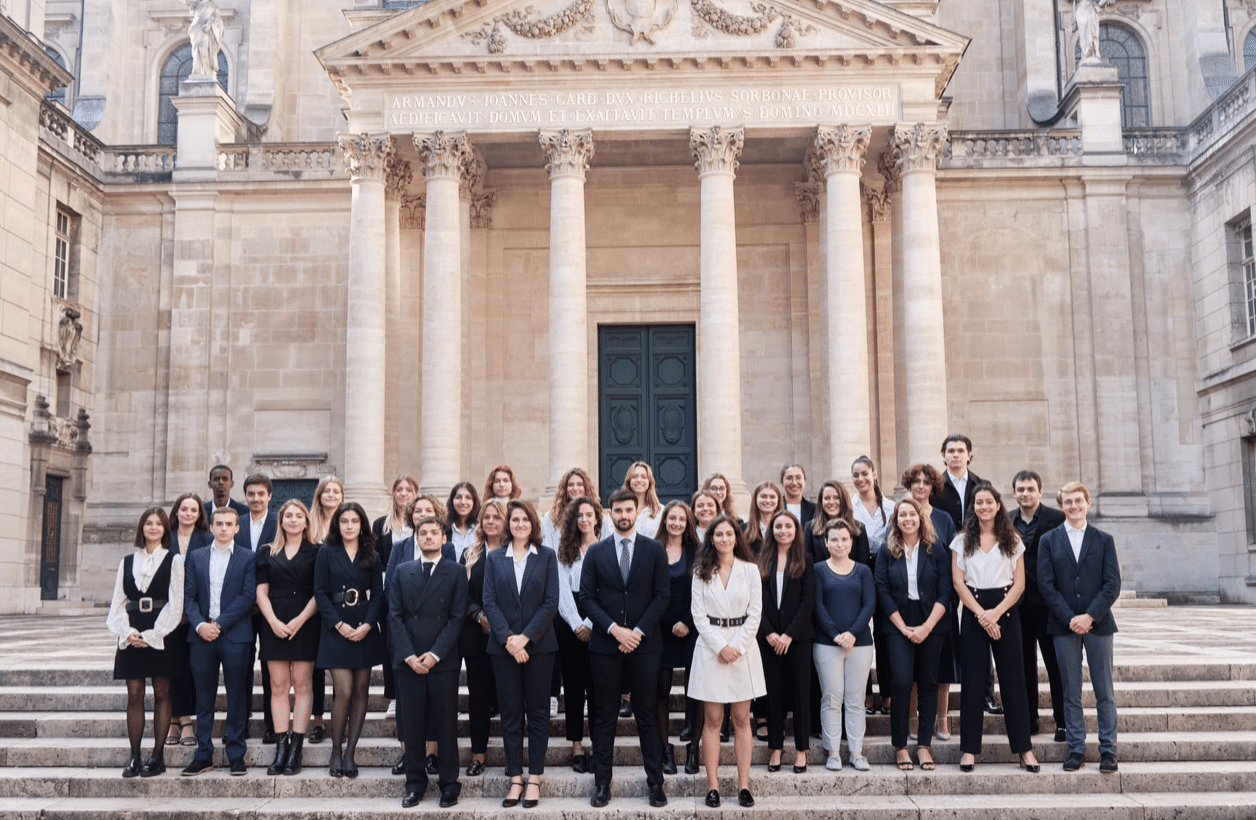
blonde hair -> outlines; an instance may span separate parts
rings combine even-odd
[[[637,494],[630,488],[630,482],[634,471],[639,467],[644,468],[649,484],[644,494],[644,500],[638,500],[639,506],[650,508],[650,516],[657,516],[662,508],[656,489],[656,481],[651,468],[649,464],[643,461],[636,461],[628,468],[622,485],[623,489],[633,492],[635,498]]]
[[[584,489],[580,497],[596,498],[597,494],[595,486],[591,477],[584,469],[576,467],[567,471],[560,480],[551,508],[547,514],[553,524],[561,528],[567,506],[575,500],[568,497],[567,484],[574,475],[580,477],[584,485]]]
[[[484,515],[491,508],[495,509],[503,520],[503,531],[501,537],[503,545],[509,542],[507,503],[497,498],[490,498],[485,500],[481,508],[479,518],[476,523],[476,536],[474,541],[467,549],[464,555],[466,569],[469,577],[475,564],[486,553],[486,539],[483,524]]]
[[[271,554],[276,555],[283,551],[286,545],[287,535],[282,526],[283,518],[286,510],[290,507],[297,507],[305,518],[305,526],[303,536],[303,541],[312,542],[312,525],[310,513],[302,501],[294,498],[286,501],[280,506],[276,514],[278,526],[275,540],[269,545]]]
[[[312,508],[309,512],[310,528],[310,540],[314,543],[321,543],[325,541],[330,527],[330,520],[335,511],[326,514],[320,500],[326,488],[333,484],[340,486],[342,497],[342,504],[344,500],[344,486],[342,481],[333,475],[326,477],[320,481],[315,490],[313,498]]]
[[[384,521],[382,528],[382,534],[389,534],[395,531],[400,532],[410,528],[409,522],[405,519],[407,515],[406,509],[398,510],[393,497],[397,489],[403,482],[408,483],[413,488],[413,498],[419,497],[419,487],[416,481],[408,475],[402,474],[393,482],[390,497],[390,510]],[[439,501],[435,505],[439,507]]]
[[[919,520],[919,543],[924,546],[926,553],[931,554],[931,549],[937,537],[929,517],[922,514],[919,504],[912,497],[906,497],[899,500],[894,507],[890,522],[890,531],[887,541],[887,546],[893,558],[897,559],[903,557],[905,546],[898,522],[898,512],[905,505],[911,506],[917,513]]]

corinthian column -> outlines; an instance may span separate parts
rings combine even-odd
[[[548,160],[546,167],[551,183],[549,311],[550,391],[550,418],[549,439],[550,473],[549,487],[556,487],[564,471],[576,466],[588,469],[588,342],[586,292],[586,249],[584,183],[589,161],[595,153],[591,130],[540,131],[539,140]]]
[[[743,129],[717,126],[707,129],[690,129],[690,145],[701,185],[700,198],[701,203],[699,355],[698,367],[699,469],[703,475],[721,471],[729,480],[731,492],[738,496],[745,496],[742,462],[738,275],[734,199],[734,178],[744,141]]]
[[[380,388],[386,381],[386,365],[385,272],[386,256],[385,229],[385,175],[395,151],[390,135],[340,134],[339,140],[351,178],[351,210],[346,335],[344,494],[371,509],[381,509],[387,497],[384,472],[385,397]]]
[[[814,151],[826,189],[825,222],[822,226],[827,246],[824,293],[828,320],[827,327],[828,369],[827,376],[830,441],[830,475],[846,475],[853,460],[871,450],[871,426],[863,238],[861,223],[860,175],[871,134],[871,126],[819,126],[815,139]]]
[[[936,164],[947,135],[945,123],[916,123],[895,125],[891,146],[901,185],[903,281],[903,323],[897,330],[904,339],[905,357],[901,360],[906,382],[904,409],[907,421],[906,464],[933,460],[948,430],[948,412],[939,229],[936,188]]]
[[[466,134],[438,132],[412,136],[422,162],[426,185],[426,203],[424,253],[421,412],[421,484],[423,493],[445,494],[460,478],[461,438],[461,320],[462,240],[459,183],[471,148]]]

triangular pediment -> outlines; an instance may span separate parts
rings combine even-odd
[[[801,67],[828,69],[882,67],[934,78],[935,94],[941,94],[968,44],[968,38],[875,0],[552,0],[433,0],[362,29],[315,52],[348,101],[353,86],[363,79],[377,82],[381,77],[545,71],[614,71],[625,70],[702,71],[712,67],[756,70]]]

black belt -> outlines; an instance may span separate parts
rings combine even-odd
[[[129,612],[139,612],[146,613],[163,608],[167,603],[168,599],[155,599],[151,597],[142,597],[135,601],[128,600],[125,605],[125,610]]]
[[[708,619],[711,624],[720,627],[734,627],[743,625],[747,620],[748,616],[743,616],[736,618],[720,618],[709,616]]]
[[[357,607],[363,600],[370,601],[370,590],[361,591],[356,589],[347,589],[339,593],[334,594],[331,599],[333,604],[342,604],[349,607]]]

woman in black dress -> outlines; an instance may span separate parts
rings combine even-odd
[[[155,776],[165,772],[164,743],[171,718],[169,680],[182,672],[182,655],[165,648],[170,635],[178,625],[183,615],[184,563],[170,548],[171,534],[169,519],[163,509],[154,506],[141,513],[133,544],[140,549],[121,560],[106,626],[118,639],[113,678],[127,681],[127,724],[130,758],[122,774],[125,778]],[[144,722],[145,678],[151,678],[154,698],[154,750],[148,761],[140,762]]]
[[[312,676],[320,635],[318,611],[314,596],[314,573],[318,546],[311,542],[309,513],[301,500],[289,499],[277,512],[280,532],[274,543],[259,553],[256,564],[258,606],[266,623],[260,634],[260,659],[268,665],[272,684],[270,708],[277,738],[275,759],[266,772],[270,775],[295,775],[301,770],[303,745],[312,709]],[[291,709],[292,724],[289,729],[289,689],[294,693]]]
[[[180,673],[170,680],[172,719],[166,745],[195,746],[195,691],[187,647],[188,626],[186,617],[181,617],[180,623],[168,638],[169,650],[180,656]],[[193,550],[212,543],[213,538],[208,528],[208,514],[198,494],[186,493],[177,498],[171,509],[170,520],[172,529],[170,550],[184,558]]]
[[[688,670],[691,664],[697,635],[691,609],[693,563],[699,545],[694,514],[683,501],[671,501],[662,510],[661,522],[654,538],[664,544],[667,553],[669,580],[669,604],[661,618],[659,627],[663,637],[663,648],[656,693],[657,707],[657,723],[664,752],[664,774],[677,774],[673,745],[668,742],[671,692],[676,668]],[[696,774],[698,767],[697,744],[689,742],[686,752],[686,772]],[[686,723],[692,727],[694,722],[693,703],[686,699]]]
[[[356,750],[366,715],[370,668],[385,661],[385,647],[377,625],[383,613],[382,566],[375,552],[365,510],[355,502],[345,502],[333,515],[326,542],[316,557],[314,590],[322,625],[316,666],[331,670],[333,686],[332,729],[333,746],[328,773],[334,777],[357,777]]]
[[[498,499],[489,499],[480,510],[478,522],[472,525],[477,537],[460,558],[468,574],[468,609],[459,640],[459,651],[465,661],[468,696],[469,730],[472,758],[466,770],[467,776],[478,776],[484,773],[492,710],[497,699],[495,679],[487,650],[490,625],[483,607],[484,570],[489,556],[506,542],[506,503]]]

